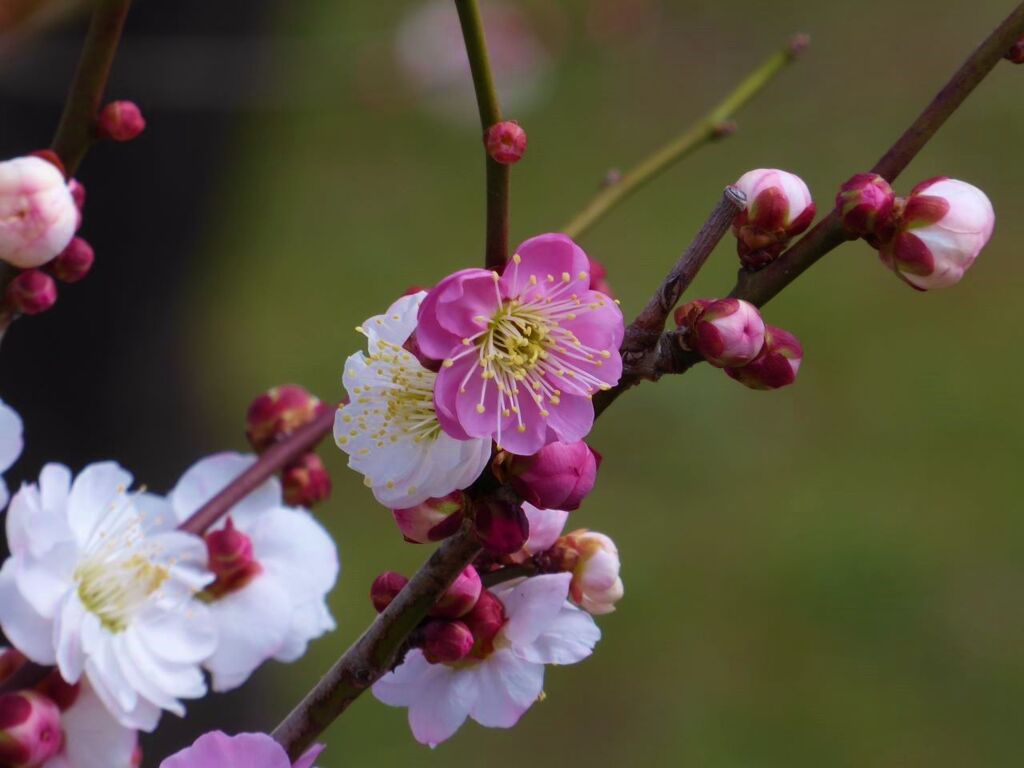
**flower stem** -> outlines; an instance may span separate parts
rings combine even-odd
[[[316,446],[332,429],[335,417],[335,409],[329,408],[321,412],[309,423],[297,430],[288,437],[267,449],[254,464],[236,478],[179,526],[179,530],[201,536],[233,507],[277,472]]]
[[[482,130],[485,134],[489,127],[503,120],[492,72],[480,10],[476,0],[454,0],[457,10],[470,64]],[[496,162],[485,151],[486,173],[486,230],[485,267],[499,270],[507,262],[508,254],[510,181],[510,167]]]
[[[680,160],[707,144],[731,134],[729,121],[735,113],[755,96],[788,64],[795,60],[807,45],[807,36],[797,35],[792,38],[787,46],[767,59],[742,82],[721,102],[690,128],[632,168],[616,183],[599,192],[561,231],[576,240],[593,227],[596,223],[625,199]]]

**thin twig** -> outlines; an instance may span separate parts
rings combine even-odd
[[[338,660],[326,674],[274,731],[272,735],[288,752],[292,760],[297,759],[315,740],[353,701],[396,664],[408,637],[458,575],[480,553],[480,545],[468,524],[459,533],[445,541],[361,636]]]
[[[503,120],[491,68],[480,10],[476,0],[455,0],[471,70],[482,130],[485,134],[490,127]],[[486,174],[486,230],[485,267],[493,269],[501,269],[508,259],[510,179],[510,167],[496,162],[485,150]]]
[[[762,90],[786,65],[795,60],[808,44],[808,38],[802,34],[792,38],[786,47],[774,54],[756,69],[713,109],[683,133],[659,149],[623,175],[621,179],[598,193],[579,214],[560,230],[576,240],[590,229],[605,215],[632,194],[676,163],[703,146],[731,134],[735,127],[729,122],[734,114]]]

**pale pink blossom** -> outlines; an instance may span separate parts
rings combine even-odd
[[[615,610],[615,604],[623,597],[624,589],[620,574],[620,561],[617,548],[611,538],[601,533],[580,529],[565,536],[563,546],[574,551],[578,558],[572,570],[572,581],[569,592],[572,601],[591,614],[598,615],[609,613]]]
[[[284,748],[268,735],[261,733],[246,733],[229,736],[217,730],[200,736],[194,744],[163,760],[159,768],[311,768],[317,757],[325,748],[321,745],[314,745],[293,764],[288,757]]]
[[[2,473],[12,466],[21,454],[23,447],[23,427],[21,419],[15,411],[0,400],[0,510],[4,509],[7,505],[9,498],[8,488],[2,477]]]
[[[734,184],[746,195],[747,207],[734,220],[733,231],[737,238],[738,252],[744,266],[754,269],[764,266],[780,254],[792,238],[806,229],[813,220],[816,208],[807,185],[797,175],[778,169],[756,169],[746,173]]]
[[[49,162],[34,155],[0,162],[0,260],[24,269],[40,266],[52,260],[68,246],[78,225],[79,213],[62,172]]]

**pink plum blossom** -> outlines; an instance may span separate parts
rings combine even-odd
[[[614,300],[591,289],[588,256],[566,235],[548,234],[528,240],[520,246],[501,274],[481,269],[464,269],[445,278],[428,295],[420,308],[417,339],[424,354],[443,361],[434,390],[434,405],[444,432],[457,439],[490,438],[509,453],[528,456],[553,441],[576,442],[589,433],[595,416],[591,396],[618,383],[622,368],[619,350],[624,331],[622,315]]]
[[[5,508],[9,499],[8,489],[2,477],[2,473],[12,466],[20,455],[23,448],[23,429],[22,422],[18,414],[0,400],[0,510]]]
[[[324,749],[322,745],[314,745],[293,764],[290,760],[284,748],[268,735],[261,733],[246,733],[229,736],[217,730],[200,736],[194,744],[163,760],[158,768],[312,768],[315,760]]]
[[[511,728],[542,693],[545,664],[573,664],[589,656],[600,637],[600,631],[591,616],[566,602],[572,575],[563,573],[539,576],[502,585],[492,590],[503,610],[505,619],[493,640],[474,650],[457,664],[430,664],[420,649],[411,650],[401,665],[378,681],[373,688],[374,695],[387,705],[408,707],[410,725],[416,741],[433,747],[451,737],[468,717],[486,727]]]
[[[52,260],[68,246],[78,225],[79,212],[62,172],[51,163],[39,157],[29,156],[0,162],[0,260],[24,269],[40,266]]]

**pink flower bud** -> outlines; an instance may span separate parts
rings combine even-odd
[[[60,254],[50,264],[50,270],[57,279],[69,284],[77,282],[84,278],[90,270],[94,261],[94,251],[87,241],[79,237],[75,237],[64,251]]]
[[[439,541],[454,534],[459,528],[470,501],[464,492],[457,490],[441,498],[431,498],[412,508],[392,510],[395,521],[406,540],[413,543],[425,543]]]
[[[955,285],[972,265],[992,234],[995,219],[992,205],[984,192],[968,183],[944,177],[939,177],[917,184],[907,199],[895,235],[881,246],[879,253],[881,261],[912,287],[922,291]]]
[[[0,764],[8,768],[39,768],[59,752],[63,743],[60,712],[56,704],[41,694],[33,691],[22,691],[0,695]]]
[[[504,555],[515,553],[522,548],[529,536],[529,525],[525,514],[520,506],[503,499],[485,498],[474,503],[475,531],[484,549],[491,554]]]
[[[517,163],[525,153],[527,145],[527,135],[524,129],[517,123],[513,121],[503,121],[490,126],[485,135],[485,143],[488,154],[495,161],[504,165],[511,165]]]
[[[112,102],[103,107],[98,117],[97,132],[100,137],[120,142],[130,141],[138,137],[144,130],[146,122],[139,108],[134,102],[122,100]]]
[[[287,467],[282,474],[282,483],[285,502],[291,506],[310,507],[329,498],[332,488],[332,484],[329,472],[323,462],[317,454],[311,452],[303,456],[295,463]]]
[[[862,173],[854,176],[842,185],[836,199],[836,209],[844,227],[849,233],[859,236],[883,236],[886,230],[891,224],[896,196],[888,182],[878,174]]]
[[[406,577],[396,572],[389,572],[381,573],[374,581],[370,592],[371,600],[378,613],[383,612],[409,581]]]
[[[453,664],[465,658],[472,650],[475,642],[474,635],[466,624],[460,621],[434,620],[427,622],[422,628],[422,648],[424,656],[429,663],[434,664],[444,663]]]
[[[777,169],[758,169],[745,173],[735,184],[746,196],[748,208],[737,215],[732,229],[737,239],[738,254],[744,266],[749,269],[758,269],[773,261],[785,248],[789,241],[808,227],[814,218],[815,207],[806,184],[796,175]]]
[[[753,389],[766,390],[777,389],[794,383],[802,361],[803,349],[797,338],[785,330],[772,326],[766,326],[764,346],[760,354],[744,367],[729,367],[724,370],[730,377]]]
[[[513,456],[508,464],[509,480],[513,488],[528,502],[539,508],[572,511],[578,509],[582,501],[592,490],[596,481],[600,458],[584,441],[572,443],[552,442],[532,456]]]
[[[237,591],[249,583],[262,572],[262,566],[256,561],[251,540],[248,536],[235,528],[232,518],[228,517],[224,527],[206,534],[209,570],[216,576],[216,580],[206,588],[207,593],[216,598]]]
[[[5,298],[5,302],[14,312],[26,315],[36,315],[51,309],[57,301],[57,286],[52,277],[37,269],[29,269],[18,274],[8,285]]]
[[[494,650],[493,640],[506,622],[504,607],[500,600],[489,591],[484,589],[472,611],[465,615],[461,620],[472,632],[475,642],[472,652],[477,658],[484,658]]]
[[[448,589],[430,612],[435,616],[452,619],[461,617],[472,610],[480,596],[482,588],[482,583],[479,575],[473,566],[467,566]]]
[[[78,226],[79,213],[61,170],[42,158],[29,156],[0,163],[0,259],[20,268],[32,268],[47,263],[66,248]]]
[[[590,289],[596,291],[614,299],[614,294],[607,279],[607,270],[605,266],[594,258],[588,256],[590,276]]]
[[[715,367],[742,366],[754,359],[761,350],[764,343],[765,325],[756,307],[745,301],[733,297],[710,302],[689,329],[688,344]]]
[[[289,435],[310,422],[327,406],[299,385],[283,385],[271,389],[254,399],[247,412],[247,435],[251,444],[257,452],[261,452],[277,441]]]
[[[1024,38],[1021,38],[1015,43],[1005,55],[1005,58],[1013,63],[1018,64],[1024,63]]]
[[[64,712],[71,708],[79,698],[81,683],[71,684],[66,682],[56,669],[51,672],[39,683],[35,687],[36,691],[55,703],[60,711]]]
[[[569,594],[572,601],[589,612],[596,615],[612,612],[624,593],[623,583],[620,577],[620,562],[617,548],[612,540],[604,534],[581,529],[564,536],[556,543],[555,548],[563,551],[563,562],[573,574]]]

